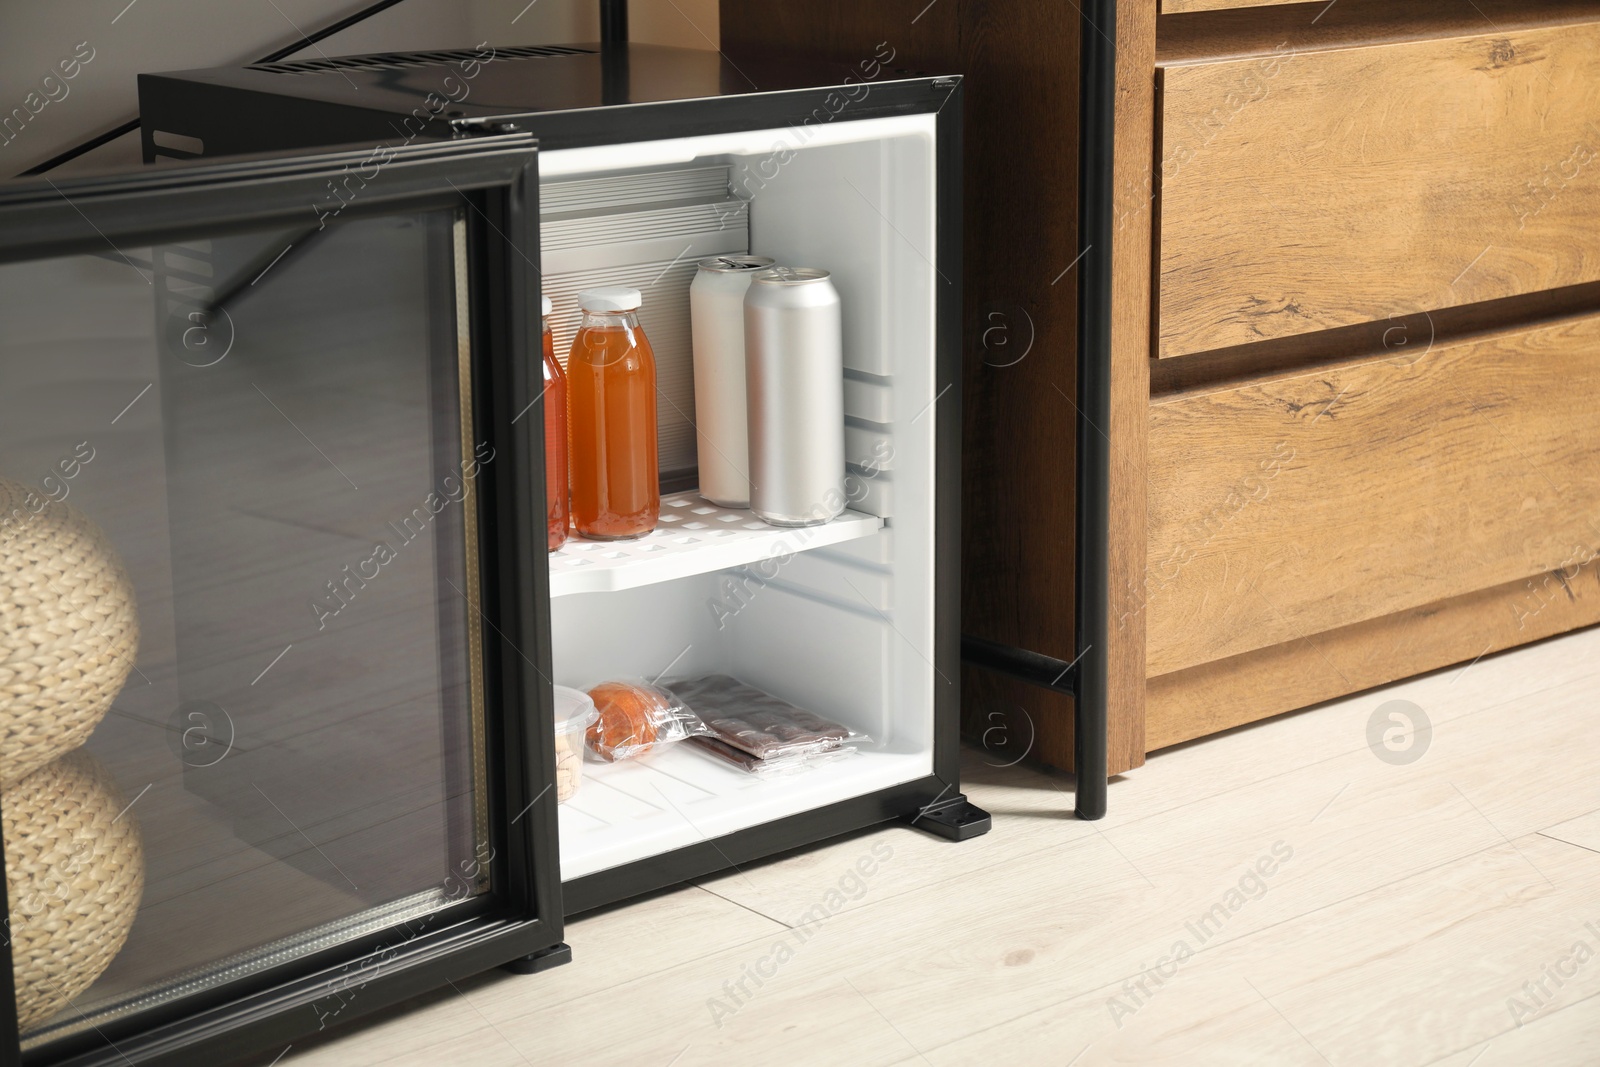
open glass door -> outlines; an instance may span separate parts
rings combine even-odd
[[[0,771],[15,1041],[29,1063],[118,1061],[136,1049],[177,1056],[232,1054],[348,1019],[412,991],[418,969],[449,978],[548,950],[561,939],[553,802],[538,803],[554,772],[543,715],[549,658],[542,526],[533,520],[542,461],[528,365],[528,300],[537,301],[533,142],[500,136],[467,142],[187,165],[96,179],[0,187]]]

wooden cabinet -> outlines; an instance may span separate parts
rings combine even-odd
[[[1600,316],[1590,315],[1454,341],[1422,342],[1391,356],[1343,362],[1228,388],[1159,396],[1151,407],[1148,671],[1158,676],[1570,567],[1600,554],[1600,422],[1582,398],[1600,396]]]
[[[1113,334],[1112,503],[1112,771],[1136,766],[1145,752],[1600,621],[1600,432],[1590,399],[1600,388],[1600,4],[1597,0],[1345,0],[1280,5],[1241,0],[1119,0]],[[945,0],[918,13],[838,0],[722,0],[724,46],[735,56],[814,49],[849,60],[887,41],[905,67],[953,66],[968,75],[964,630],[1059,657],[1071,647],[1072,292],[1077,11],[1040,0]],[[1030,756],[1062,767],[1071,702],[965,673],[962,686],[971,736],[1037,731]],[[1019,341],[1002,355],[985,347],[993,336]]]
[[[1503,31],[1480,22],[1475,31],[1426,39],[1329,48],[1283,40],[1264,51],[1175,60],[1159,65],[1161,161],[1157,356],[1171,357],[1600,280],[1600,7],[1582,22]]]
[[[1600,434],[1589,401],[1600,385],[1600,6],[1563,0],[1524,6],[1491,0],[1340,1],[1175,15],[1158,20],[1157,238],[1152,247],[1154,342],[1149,434],[1146,739],[1152,749],[1479,657],[1600,620]]]

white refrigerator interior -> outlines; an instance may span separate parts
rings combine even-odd
[[[570,880],[926,776],[932,772],[935,694],[950,683],[934,666],[935,413],[944,384],[935,380],[935,296],[941,281],[936,260],[935,115],[914,115],[540,153],[541,185],[572,194],[558,201],[571,220],[605,218],[608,206],[580,190],[676,189],[677,201],[618,207],[605,224],[624,237],[631,220],[648,229],[653,261],[612,265],[646,291],[642,325],[657,351],[664,470],[692,465],[693,381],[686,326],[694,259],[719,253],[746,253],[831,272],[843,304],[848,510],[827,525],[798,529],[769,528],[747,511],[715,507],[690,490],[663,494],[662,524],[642,541],[604,544],[573,540],[551,557],[553,682],[584,689],[609,679],[653,680],[723,672],[870,736],[855,756],[784,777],[759,779],[683,742],[616,765],[586,761],[581,787],[559,810],[562,877]],[[606,252],[584,243],[581,225],[557,231],[562,249],[549,246],[552,218],[546,214],[543,256],[560,356],[570,341],[573,286],[561,270],[605,273]]]

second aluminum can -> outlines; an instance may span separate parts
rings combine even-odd
[[[754,273],[774,266],[774,260],[760,256],[726,255],[701,260],[690,290],[690,307],[700,496],[724,507],[747,508],[750,502],[743,300]]]
[[[824,524],[842,512],[845,501],[845,462],[841,302],[826,270],[780,267],[754,273],[744,300],[744,316],[751,497],[751,510],[765,522],[786,527]]]

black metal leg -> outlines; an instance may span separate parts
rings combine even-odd
[[[961,635],[963,663],[1005,675],[1035,686],[1075,696],[1075,722],[1074,755],[1077,778],[1075,809],[1079,818],[1091,820],[1103,817],[1106,811],[1106,761],[1107,740],[1104,657],[1094,665],[1093,656],[1104,647],[1103,639],[1081,653],[1077,663],[1069,663],[1041,654],[969,635]],[[1089,700],[1076,688],[1081,684],[1088,685]]]
[[[600,0],[601,39],[603,44],[615,45],[627,43],[629,39],[628,16],[628,0]]]
[[[517,974],[531,974],[543,972],[557,966],[571,962],[572,955],[570,947],[565,943],[559,943],[546,949],[512,961],[502,965],[502,969]]]
[[[1076,684],[1074,756],[1077,785],[1075,810],[1080,819],[1096,820],[1106,813],[1107,749],[1107,655],[1109,603],[1111,348],[1112,253],[1114,202],[1115,0],[1084,0],[1081,11],[1079,230],[1080,246],[1077,391],[1080,413],[1077,429],[1076,635],[1078,659]]]
[[[1115,0],[1083,0],[1081,10],[1079,229],[1077,403],[1080,413],[1077,425],[1075,599],[1076,659],[1070,664],[1030,651],[963,634],[962,653],[964,662],[1074,697],[1075,814],[1082,820],[1099,820],[1107,811],[1110,485],[1112,251],[1114,207]]]

